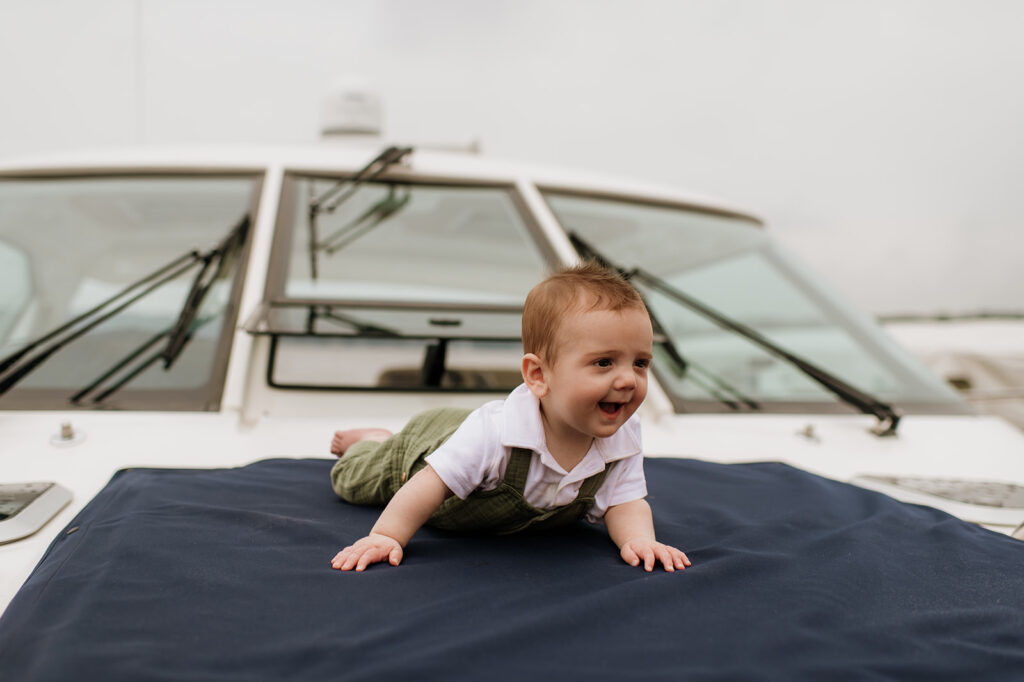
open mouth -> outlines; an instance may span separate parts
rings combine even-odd
[[[598,405],[600,410],[605,417],[614,418],[619,415],[623,408],[623,403],[613,402],[599,402]]]

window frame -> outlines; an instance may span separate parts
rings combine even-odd
[[[250,217],[250,226],[238,255],[211,367],[207,382],[196,388],[166,389],[135,389],[130,383],[119,389],[116,397],[109,403],[96,404],[87,401],[77,405],[69,400],[77,388],[23,388],[17,385],[0,397],[0,410],[84,410],[198,412],[216,412],[220,410],[247,271],[267,173],[266,168],[238,167],[162,167],[158,165],[148,165],[141,167],[121,166],[105,168],[65,169],[48,169],[0,173],[0,182],[16,181],[109,180],[220,178],[252,181],[250,195],[245,207]],[[222,234],[211,235],[211,242],[229,231],[233,224],[227,223]]]
[[[284,295],[292,241],[297,225],[292,221],[299,200],[295,178],[335,179],[341,181],[353,179],[355,173],[292,168],[284,170],[277,213],[263,300],[271,304],[297,300]],[[501,182],[476,179],[444,177],[393,171],[366,183],[380,185],[398,185],[459,188],[464,187],[501,190],[506,192],[524,225],[531,244],[539,250],[543,262],[553,268],[559,261],[554,248],[548,241],[525,200],[521,195],[514,181]],[[316,299],[320,302],[340,303],[350,300],[358,303],[357,299]]]
[[[269,337],[265,380],[270,388],[283,390],[438,393],[490,393],[507,392],[506,388],[458,388],[432,386],[313,385],[283,381],[274,376],[281,338],[303,336],[291,330],[275,329],[267,323],[269,312],[277,307],[330,306],[353,309],[372,308],[444,313],[458,312],[501,313],[521,312],[521,306],[473,304],[457,304],[450,301],[418,300],[414,302],[395,300],[380,300],[368,301],[357,298],[299,298],[285,296],[289,262],[292,256],[292,244],[297,230],[302,228],[301,221],[295,220],[300,201],[299,182],[307,179],[344,181],[352,179],[355,173],[303,168],[289,168],[284,170],[262,305],[244,325],[250,334]],[[415,173],[398,168],[374,179],[367,184],[441,188],[465,188],[498,190],[507,195],[525,230],[528,246],[535,250],[544,266],[551,269],[559,265],[557,254],[513,180],[499,181]],[[511,337],[474,337],[441,330],[435,336],[412,335],[397,337],[410,341],[472,341],[484,343],[510,343]],[[371,339],[375,337],[343,334],[312,334],[327,337]]]

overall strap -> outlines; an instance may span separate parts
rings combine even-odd
[[[577,495],[577,499],[591,498],[595,497],[596,493],[603,483],[607,474],[616,463],[616,460],[607,464],[603,470],[592,475],[583,481]]]
[[[504,477],[503,482],[521,494],[525,493],[525,487],[532,455],[531,451],[524,448],[514,447]],[[592,475],[584,480],[577,494],[577,499],[593,498],[603,483],[607,474],[616,462],[610,462],[603,470]]]
[[[548,529],[573,523],[583,518],[594,503],[594,498],[609,471],[616,463],[612,462],[603,469],[583,481],[576,499],[566,505],[548,510],[541,510],[529,504],[523,493],[533,453],[527,449],[513,447],[501,486],[491,490],[473,492],[466,498],[449,497],[431,517],[429,523],[436,528],[459,531],[486,531],[501,534],[512,533],[532,529]]]
[[[525,487],[532,455],[532,451],[524,448],[514,447],[504,475],[503,482],[521,494],[525,492]]]

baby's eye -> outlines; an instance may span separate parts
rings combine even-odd
[[[603,358],[596,360],[594,364],[600,367],[609,367],[612,365],[612,361],[607,358]]]
[[[648,368],[650,364],[650,359],[639,359],[634,362],[634,366],[644,369]]]

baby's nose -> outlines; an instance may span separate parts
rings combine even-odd
[[[633,372],[631,368],[618,372],[616,375],[614,386],[618,389],[628,389],[636,387],[636,377],[634,372]]]

